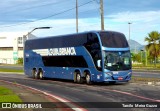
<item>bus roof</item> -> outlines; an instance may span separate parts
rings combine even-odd
[[[26,41],[30,40],[29,41],[31,40],[32,42],[32,40],[41,39],[51,38],[56,37],[64,37],[74,35],[82,34],[95,33],[107,32],[112,33],[116,33],[123,34],[123,33],[115,31],[103,30],[105,31],[99,30],[91,30],[93,31],[88,31],[77,33],[68,34],[64,35],[60,35],[50,36],[41,37],[29,39]]]
[[[88,34],[92,34],[91,35],[94,33],[100,34],[105,33],[113,34],[118,35],[116,34],[120,35],[123,35],[122,38],[123,36],[123,41],[126,42],[125,38],[124,38],[124,34],[120,33],[121,32],[109,31],[89,31],[87,32],[77,33],[73,34],[61,35],[55,36],[51,36],[38,38],[26,40],[25,45],[25,49],[37,49],[52,48],[70,47],[72,47],[83,46],[87,41]]]

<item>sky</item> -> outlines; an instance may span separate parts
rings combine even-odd
[[[61,35],[73,33],[76,33],[76,10],[75,8],[76,0],[4,0],[0,2],[0,36],[11,35],[20,36],[26,34],[32,30],[37,27],[53,27],[50,29],[43,29],[35,30],[32,34],[38,37],[51,36]],[[147,44],[143,39],[152,31],[160,31],[160,10],[159,3],[160,5],[160,0],[103,0],[104,4],[104,22],[105,30],[109,30],[116,31],[124,33],[127,39],[129,39],[129,26],[128,22],[131,22],[130,27],[130,38],[142,44]],[[100,0],[78,0],[78,10],[79,32],[83,32],[93,30],[101,30],[100,6]]]

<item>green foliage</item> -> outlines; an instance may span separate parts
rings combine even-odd
[[[14,92],[9,89],[5,87],[0,86],[0,102],[22,102],[22,100],[14,93],[12,93]]]
[[[0,68],[0,72],[15,72],[19,73],[17,72],[23,73],[24,71],[23,70],[13,69],[4,68]]]
[[[11,95],[6,95],[0,96],[0,102],[22,102],[22,101],[17,95],[13,94]]]
[[[157,31],[153,31],[147,34],[149,35],[146,37],[145,36],[145,41],[149,43],[145,46],[147,47],[145,47],[149,54],[150,58],[152,58],[153,59],[154,57],[154,62],[156,66],[156,61],[158,57],[160,54],[160,33]]]
[[[140,63],[142,58],[141,57],[141,53],[140,52],[138,53],[132,53],[132,61],[135,62],[139,62]]]
[[[0,86],[0,95],[3,95],[12,94],[14,93],[10,90],[4,87]]]
[[[148,63],[147,66],[143,64],[132,64],[132,69],[141,70],[147,71],[148,70],[155,70],[160,71],[160,63],[156,64],[156,68],[154,65],[155,64],[152,64]]]
[[[23,64],[23,58],[18,58],[17,63],[18,64]]]

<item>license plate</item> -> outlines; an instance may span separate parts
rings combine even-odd
[[[122,77],[118,77],[118,80],[123,80],[123,78]]]
[[[118,74],[118,72],[114,71],[113,74]]]

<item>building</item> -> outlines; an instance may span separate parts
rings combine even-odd
[[[16,36],[11,34],[9,35],[6,34],[5,36],[3,33],[3,37],[1,34],[0,37],[0,64],[16,64],[18,59],[19,58],[23,58],[23,49],[24,41],[26,37],[23,37],[23,34],[19,35],[20,36],[16,35]],[[31,34],[26,38],[30,39],[31,38],[35,38],[35,36]]]

